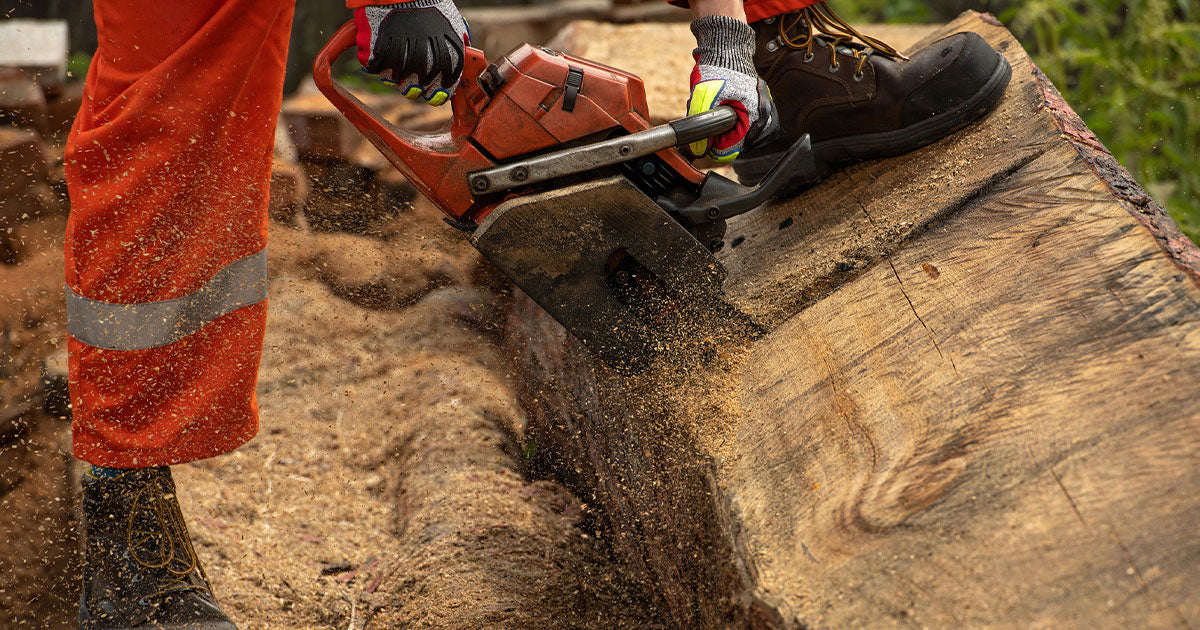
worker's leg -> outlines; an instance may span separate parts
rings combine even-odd
[[[911,53],[907,58],[883,42],[860,33],[837,16],[823,0],[745,0],[745,11],[756,35],[754,66],[770,88],[788,138],[773,146],[743,151],[733,167],[745,183],[757,183],[789,145],[807,133],[811,135],[815,165],[799,175],[796,184],[813,183],[847,162],[902,154],[939,140],[986,114],[998,103],[1008,83],[1010,69],[1004,58],[975,33],[957,33]]]
[[[265,278],[266,214],[272,141],[280,103],[292,0],[96,0],[95,9],[100,45],[87,77],[86,98],[68,143],[66,165],[72,208],[67,237],[66,268],[75,455],[88,462],[110,467],[144,467],[189,461],[228,452],[254,435],[257,425],[254,389],[265,318]]]
[[[99,46],[88,73],[84,103],[72,131],[65,158],[72,207],[67,234],[66,271],[74,449],[77,456],[97,466],[86,475],[83,497],[87,544],[80,621],[84,628],[128,627],[169,623],[181,628],[233,628],[216,606],[184,526],[168,466],[230,451],[254,435],[257,425],[254,389],[264,328],[266,215],[272,142],[279,109],[293,0],[94,0]]]

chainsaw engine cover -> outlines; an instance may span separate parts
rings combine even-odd
[[[726,303],[722,288],[725,272],[712,253],[623,176],[614,177],[509,200],[499,205],[473,233],[470,241],[526,293],[597,356],[614,367],[639,369],[657,354],[690,345],[690,340],[716,338],[714,328],[743,331],[754,328],[747,318]]]
[[[624,129],[631,132],[647,128],[649,118],[644,85],[641,79],[631,74],[545,48],[522,44],[497,61],[494,73],[482,76],[495,92],[472,133],[472,140],[485,149],[490,156],[502,161],[530,153],[555,147],[613,129]]]

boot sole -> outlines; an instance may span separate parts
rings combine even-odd
[[[125,628],[117,626],[100,625],[94,622],[87,607],[86,594],[81,593],[78,620],[78,630],[239,630],[233,622],[211,621],[175,623],[162,623],[148,622],[135,628],[131,627]]]
[[[1002,97],[1011,77],[1011,66],[1003,56],[997,53],[1000,62],[981,90],[953,109],[897,130],[832,139],[813,143],[811,158],[798,168],[781,194],[787,194],[821,182],[840,167],[857,161],[890,157],[904,154],[933,143],[962,129],[990,112]],[[734,169],[741,184],[749,186],[758,185],[785,152],[781,151],[765,155],[740,159],[734,162]]]

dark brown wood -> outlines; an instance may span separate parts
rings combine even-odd
[[[47,133],[47,103],[44,93],[37,83],[23,73],[8,69],[0,69],[0,124],[9,127],[21,127],[34,129],[40,133]]]
[[[0,198],[22,193],[36,183],[45,182],[48,177],[45,146],[39,134],[35,130],[7,127],[0,127]]]
[[[598,510],[600,529],[618,555],[648,582],[664,615],[677,627],[1191,627],[1200,622],[1200,546],[1194,533],[1200,518],[1200,274],[1200,253],[1082,125],[1008,33],[990,16],[967,14],[940,31],[976,30],[1006,55],[1015,72],[1000,109],[958,135],[904,157],[852,166],[819,187],[734,221],[729,236],[743,240],[723,253],[729,296],[771,330],[765,337],[707,364],[665,365],[633,379],[593,364],[579,346],[527,301],[516,299],[509,333],[524,379],[538,466],[557,475]]]

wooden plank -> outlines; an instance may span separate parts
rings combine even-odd
[[[65,77],[68,52],[68,24],[66,20],[13,19],[7,15],[5,21],[0,23],[0,67],[20,70],[43,85],[55,85],[61,83]]]
[[[32,130],[0,127],[0,196],[7,196],[22,192],[34,184],[47,181],[48,176],[48,168],[45,155],[46,149],[38,133]]]
[[[8,69],[0,69],[0,124],[9,127],[24,127],[33,129],[41,133],[47,133],[47,103],[44,93],[37,83],[20,72]]]

